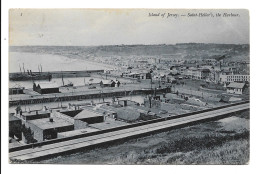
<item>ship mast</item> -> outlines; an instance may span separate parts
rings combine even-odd
[[[22,74],[22,72],[20,64],[19,65],[20,71]]]

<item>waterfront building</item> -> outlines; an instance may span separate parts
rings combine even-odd
[[[9,95],[23,94],[24,94],[24,87],[16,87],[12,88],[9,88]]]
[[[115,87],[116,83],[115,81],[111,80],[103,80],[100,82],[100,86],[103,87]]]
[[[33,86],[33,91],[37,92],[41,94],[57,93],[59,93],[59,86],[57,84],[53,83],[37,83],[39,84],[34,83]]]

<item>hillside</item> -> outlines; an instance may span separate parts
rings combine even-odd
[[[220,55],[226,55],[229,59],[241,61],[249,61],[249,45],[220,44],[214,44],[192,43],[183,43],[185,44],[167,45],[119,45],[97,46],[10,46],[10,52],[22,52],[41,53],[48,54],[61,55],[73,58],[86,58],[100,56],[98,57],[119,56],[158,56],[162,58],[185,59],[202,59],[213,58]]]

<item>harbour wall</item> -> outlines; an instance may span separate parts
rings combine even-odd
[[[104,70],[89,70],[85,71],[55,71],[45,72],[41,72],[42,75],[46,75],[51,74],[52,76],[52,78],[61,78],[63,75],[64,79],[66,77],[88,77],[92,74],[99,73],[104,73]],[[10,78],[18,75],[22,73],[9,73],[9,76]],[[32,72],[32,74],[37,74],[37,75],[41,73],[37,72]]]

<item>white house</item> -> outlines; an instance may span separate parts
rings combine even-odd
[[[238,94],[242,94],[245,88],[245,83],[239,83],[234,82],[230,83],[227,87],[227,93]]]
[[[219,81],[223,83],[226,82],[250,82],[250,75],[239,75],[241,74],[234,75],[230,75],[220,74],[219,79]]]

